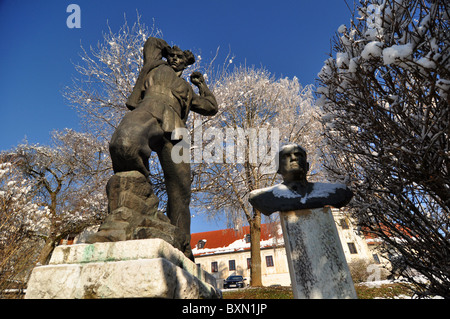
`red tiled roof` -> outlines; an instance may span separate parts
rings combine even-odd
[[[233,229],[227,229],[212,231],[196,233],[191,234],[191,248],[194,249],[200,240],[206,240],[205,244],[204,249],[212,249],[226,247],[239,240],[244,239],[246,235],[250,233],[250,226],[245,226],[237,231]],[[261,241],[265,241],[275,237],[282,238],[282,234],[277,232],[278,229],[276,224],[261,224]],[[193,255],[199,255],[202,253],[198,254]]]
[[[368,245],[373,245],[378,244],[382,242],[382,238],[380,238],[380,233],[381,233],[386,236],[392,238],[396,237],[396,234],[393,234],[393,230],[384,225],[379,225],[379,228],[376,230],[371,230],[367,227],[365,226],[361,227],[362,232],[364,237],[365,238]],[[398,225],[395,225],[395,232],[399,234],[402,234],[403,236],[414,237],[409,229],[400,225],[396,224]]]
[[[379,233],[383,233],[386,236],[391,237],[395,236],[392,233],[392,229],[391,229],[384,225],[380,225],[378,230],[376,230],[376,232],[370,230],[368,227],[364,226],[362,228],[363,233],[366,239],[375,239],[379,238]],[[413,237],[410,230],[407,228],[397,224],[398,225],[395,225],[396,232],[401,233],[406,236]]]

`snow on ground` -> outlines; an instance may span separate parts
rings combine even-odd
[[[366,286],[370,288],[375,288],[383,286],[381,285],[386,285],[398,283],[403,283],[407,284],[409,282],[402,278],[398,278],[400,279],[390,280],[384,280],[372,281],[359,283],[356,285],[362,285]],[[416,295],[411,295],[413,296],[401,294],[396,296],[392,299],[418,299]],[[428,299],[444,299],[443,297],[439,296],[435,296],[431,297],[426,298]],[[374,299],[383,299],[385,298],[381,298],[378,297]]]

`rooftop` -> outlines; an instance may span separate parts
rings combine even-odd
[[[238,230],[227,229],[205,232],[191,234],[191,246],[194,256],[200,256],[250,250],[250,241],[249,237],[250,231],[249,226],[245,226]],[[261,238],[260,242],[261,248],[266,248],[280,246],[284,245],[284,241],[280,224],[271,223],[269,224],[261,224]]]

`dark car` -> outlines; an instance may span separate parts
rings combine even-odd
[[[224,289],[231,288],[243,288],[245,285],[244,280],[246,280],[243,276],[233,275],[234,276],[229,276],[228,278],[224,280]]]

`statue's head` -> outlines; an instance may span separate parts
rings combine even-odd
[[[177,72],[182,71],[188,66],[195,63],[195,58],[192,52],[188,50],[182,50],[176,46],[171,47],[167,47],[162,51],[162,55],[166,58],[169,65]]]
[[[302,147],[297,144],[290,144],[284,146],[280,148],[278,155],[278,173],[282,175],[285,181],[306,181],[306,175],[309,169],[309,164],[307,161],[307,156],[306,152]]]

